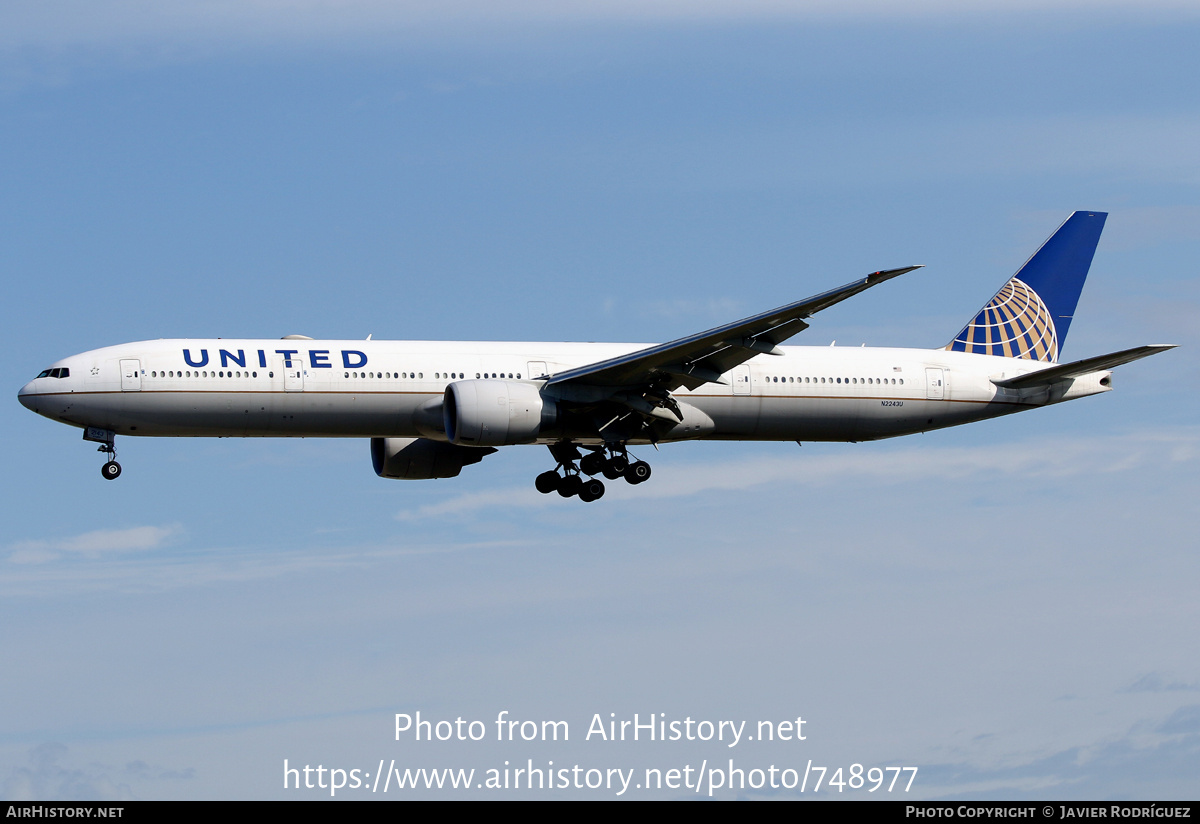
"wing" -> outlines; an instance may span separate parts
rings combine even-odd
[[[614,391],[652,388],[660,393],[668,393],[682,387],[694,389],[706,383],[727,383],[722,374],[760,354],[780,354],[776,345],[808,327],[805,320],[817,312],[878,284],[921,267],[910,266],[876,272],[858,280],[827,292],[703,332],[625,355],[558,373],[548,378],[547,386],[565,388],[569,386],[603,388]]]

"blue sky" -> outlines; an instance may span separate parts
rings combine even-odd
[[[817,292],[880,268],[922,263],[924,268],[821,314],[798,344],[942,346],[1073,209],[1111,212],[1065,351],[1070,359],[1158,341],[1182,348],[1117,371],[1114,393],[994,422],[876,444],[678,444],[653,455],[654,478],[589,506],[536,494],[531,478],[549,464],[542,448],[509,448],[451,480],[413,484],[375,478],[364,441],[122,440],[120,481],[99,478],[100,457],[72,431],[9,403],[0,413],[11,439],[0,547],[1,795],[14,798],[298,798],[328,794],[282,791],[283,761],[374,770],[381,758],[412,766],[494,767],[506,759],[642,769],[733,757],[748,768],[813,763],[920,767],[914,797],[1195,798],[1200,726],[1196,536],[1197,398],[1200,107],[1191,88],[1200,18],[1183,4],[842,4],[517,4],[498,14],[478,4],[113,4],[106,15],[67,2],[7,4],[0,12],[0,256],[5,262],[1,374],[12,392],[56,358],[108,344],[162,337],[277,337],[291,332],[332,338],[666,340]],[[805,743],[609,745],[581,739],[594,713],[745,720],[807,718]],[[560,744],[395,742],[394,712],[430,717],[568,719],[573,740]]]

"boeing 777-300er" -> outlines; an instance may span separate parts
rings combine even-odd
[[[116,435],[219,437],[369,437],[374,470],[380,477],[404,479],[450,478],[507,444],[544,444],[557,465],[536,477],[536,489],[593,502],[605,493],[601,476],[637,484],[650,478],[650,466],[629,454],[633,446],[697,439],[855,442],[915,433],[986,419],[1108,391],[1113,367],[1169,349],[1171,345],[1148,345],[1062,364],[1058,360],[1106,218],[1105,212],[1075,212],[950,342],[939,349],[780,346],[821,310],[919,266],[878,271],[845,286],[722,326],[663,344],[374,341],[316,340],[295,334],[275,340],[157,340],[106,347],[59,360],[19,390],[20,403],[42,415],[79,428],[108,457],[101,474],[110,481],[122,473],[114,455]]]

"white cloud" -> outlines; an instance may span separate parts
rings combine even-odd
[[[1032,798],[1112,798],[1113,788],[1133,777],[1139,782],[1135,798],[1166,797],[1194,784],[1194,763],[1200,748],[1197,720],[1200,716],[1200,706],[1180,706],[1162,722],[1144,720],[1121,736],[1043,754],[1034,758],[1017,756],[1010,763],[994,766],[954,763],[922,766],[922,776],[931,795],[964,800],[974,798],[1001,799]]]
[[[143,526],[124,529],[97,530],[58,540],[40,540],[20,542],[12,546],[11,562],[27,564],[44,563],[62,557],[64,553],[76,553],[89,558],[96,558],[103,554],[147,551],[162,547],[170,540],[182,532],[182,526],[176,524],[164,526]]]
[[[1180,681],[1170,681],[1157,672],[1150,672],[1143,676],[1122,691],[1127,693],[1150,692],[1200,691],[1200,684],[1192,682]]]
[[[897,484],[932,478],[963,480],[976,477],[1070,477],[1130,471],[1151,461],[1179,463],[1197,460],[1200,432],[1190,427],[1185,429],[1068,440],[1060,438],[973,447],[905,448],[882,452],[869,447],[856,449],[848,445],[843,453],[810,456],[796,449],[787,457],[767,457],[706,463],[658,464],[649,483],[633,488],[620,481],[606,483],[605,499],[672,498],[719,490],[744,490],[766,485],[827,485],[834,482]],[[399,520],[410,521],[454,515],[467,515],[494,507],[541,508],[560,501],[558,495],[541,495],[529,486],[467,493],[396,514]]]
[[[0,797],[8,801],[92,801],[101,800],[128,801],[138,797],[132,785],[148,786],[159,782],[194,778],[194,769],[176,770],[151,765],[141,760],[131,761],[122,766],[92,762],[82,767],[67,765],[69,749],[61,743],[42,743],[27,752],[27,766],[13,766],[0,779]]]

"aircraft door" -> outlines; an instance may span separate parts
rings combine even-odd
[[[548,375],[547,363],[542,361],[531,361],[527,363],[528,372],[527,377],[533,381],[544,375]]]
[[[283,368],[284,378],[284,388],[285,392],[299,392],[304,390],[304,384],[305,368],[303,359],[293,355],[291,359],[291,365],[285,364]]]
[[[945,391],[943,370],[939,368],[926,368],[927,388],[927,399],[934,400],[943,400]]]
[[[121,391],[140,391],[141,387],[141,371],[139,359],[121,359],[119,364],[121,375]]]
[[[732,379],[733,395],[751,395],[751,382],[750,367],[747,365],[741,365],[733,369],[731,373]]]

